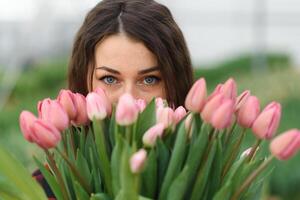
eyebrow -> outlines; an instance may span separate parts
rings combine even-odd
[[[155,71],[157,71],[161,68],[158,66],[152,66],[154,67],[150,67],[146,69],[140,70],[138,73],[138,75],[141,75],[149,73]],[[120,75],[120,72],[116,70],[106,66],[99,66],[101,67],[96,67],[96,69],[101,69],[107,71],[111,73]]]

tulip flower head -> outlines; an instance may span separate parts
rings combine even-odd
[[[243,92],[237,97],[235,107],[235,112],[239,112],[238,111],[243,104],[244,104],[247,99],[251,94],[252,93],[248,90],[246,90]]]
[[[159,107],[156,111],[156,115],[157,123],[161,123],[164,124],[165,129],[166,128],[171,126],[175,124],[175,118],[173,109],[172,109],[169,107],[163,107],[165,108]]]
[[[180,122],[186,115],[187,113],[184,107],[183,106],[179,106],[179,107],[175,109],[174,114],[174,119],[176,124]]]
[[[119,99],[116,110],[116,120],[118,124],[123,125],[130,125],[134,123],[137,119],[139,113],[139,109],[135,102],[135,100],[132,96],[131,94],[125,93]]]
[[[254,122],[252,126],[252,130],[253,132],[256,136],[257,137],[261,139],[271,139],[276,132],[280,122],[281,114],[281,106],[280,104],[276,102],[271,102],[273,103],[268,104],[265,108],[259,115]]]
[[[59,131],[64,131],[69,125],[69,118],[67,113],[62,106],[57,100],[52,100],[48,98],[38,102],[38,106],[39,118],[43,119],[45,121],[49,122],[55,126]]]
[[[286,160],[293,156],[293,155],[297,153],[297,152],[300,148],[300,130],[295,129],[291,129],[291,130],[285,132],[281,134],[272,140],[270,146],[270,150],[271,152],[277,159],[282,160]]]
[[[88,118],[91,120],[93,120],[93,118],[96,118],[97,120],[101,120],[107,117],[110,108],[107,107],[107,104],[104,98],[97,93],[95,92],[90,92],[86,97],[86,101]]]
[[[75,96],[76,108],[78,111],[76,117],[72,122],[73,125],[78,126],[86,125],[90,122],[89,121],[86,108],[86,97],[79,93],[75,93]]]
[[[49,122],[47,122],[41,119],[36,119],[30,127],[30,131],[32,132],[34,140],[35,143],[37,144],[42,148],[47,149],[55,147],[61,139],[61,135],[58,129],[53,125]]]
[[[231,125],[233,117],[234,109],[234,103],[232,99],[225,99],[222,103],[215,111],[212,115],[211,120],[211,122],[212,126],[219,130],[226,128],[227,128]]]
[[[77,112],[75,98],[74,93],[73,93],[69,90],[61,90],[58,95],[57,100],[62,106],[67,113],[70,120],[72,120],[76,118]]]
[[[254,96],[249,96],[245,101],[243,105],[240,108],[237,114],[237,121],[240,126],[247,128],[251,128],[252,125],[258,116],[260,111],[260,104],[258,98]]]
[[[145,149],[140,149],[140,150],[133,154],[130,159],[130,166],[131,172],[135,174],[139,173],[143,170],[145,162],[147,157],[147,153]]]
[[[225,98],[229,98],[233,100],[235,100],[237,96],[237,85],[234,79],[233,78],[229,78],[224,84],[221,88],[220,91],[220,92],[224,94]]]
[[[31,112],[27,111],[22,111],[19,117],[19,120],[21,132],[22,132],[25,139],[30,142],[34,142],[34,141],[30,127],[37,118]]]
[[[211,123],[211,119],[214,112],[217,110],[224,100],[224,95],[220,93],[218,94],[217,94],[206,103],[200,115],[201,115],[202,118],[204,122],[209,123]]]
[[[201,112],[201,111],[203,108],[206,100],[207,92],[206,86],[206,82],[204,78],[201,78],[194,83],[187,96],[185,100],[185,106],[188,110],[196,112]]]
[[[143,112],[146,107],[147,104],[145,100],[143,99],[136,99],[135,102],[137,106],[138,107],[140,112]]]
[[[145,146],[149,147],[153,147],[155,144],[157,137],[159,137],[161,138],[163,134],[164,130],[164,124],[160,123],[158,124],[157,124],[152,127],[145,132],[143,136],[143,139],[142,139]]]

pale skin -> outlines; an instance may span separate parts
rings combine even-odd
[[[107,37],[97,44],[95,51],[95,66],[92,79],[92,90],[99,87],[103,89],[112,103],[116,103],[121,95],[125,93],[130,93],[135,99],[143,99],[149,102],[154,97],[166,98],[165,88],[163,79],[159,69],[156,56],[149,50],[146,47],[141,41],[135,40],[123,34],[115,34]]]

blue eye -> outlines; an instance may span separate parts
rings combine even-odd
[[[152,85],[157,83],[160,79],[154,76],[147,76],[149,77],[145,77],[143,83],[144,81],[144,84],[148,85]]]
[[[116,78],[115,78],[112,76],[104,76],[106,77],[102,77],[101,80],[105,82],[104,83],[111,85],[109,84],[115,84],[117,82]]]

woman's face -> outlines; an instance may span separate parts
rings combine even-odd
[[[159,97],[166,98],[164,82],[158,65],[156,56],[150,51],[146,47],[143,43],[122,34],[116,34],[107,37],[98,44],[95,49],[95,58],[96,62],[92,79],[92,90],[99,87],[103,89],[112,103],[116,103],[119,97],[124,93],[129,93],[134,97],[144,99],[148,102],[154,97]]]

